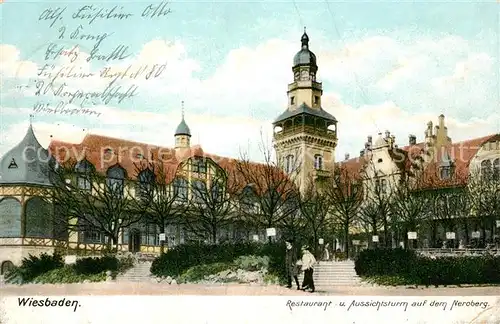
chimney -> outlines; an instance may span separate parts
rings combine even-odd
[[[390,131],[386,130],[385,133],[385,138],[388,139],[390,138]]]
[[[372,136],[371,135],[367,137],[367,141],[370,143],[372,143]]]
[[[350,154],[348,153],[345,154],[345,159],[346,161],[349,160],[350,156]]]
[[[360,150],[360,157],[363,157],[365,152],[365,150]]]
[[[409,145],[416,145],[416,136],[412,134],[410,134],[409,137]]]

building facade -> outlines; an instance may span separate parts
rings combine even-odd
[[[446,246],[447,233],[454,233],[455,237],[451,243],[455,247],[468,245],[473,237],[480,240],[483,246],[488,242],[494,242],[500,233],[496,220],[500,220],[500,133],[454,143],[449,136],[444,115],[439,115],[437,125],[433,126],[432,120],[427,123],[422,141],[418,143],[415,135],[409,134],[407,146],[397,147],[395,136],[388,131],[379,134],[375,141],[369,135],[358,157],[347,158],[338,165],[349,171],[364,188],[363,212],[370,208],[369,204],[376,204],[380,210],[379,221],[385,216],[391,221],[390,210],[386,210],[391,202],[403,194],[402,187],[425,198],[425,206],[406,206],[409,210],[413,207],[415,216],[406,216],[408,223],[415,222],[410,228],[401,228],[397,234],[392,229],[389,238],[391,246],[399,246],[403,240],[407,244],[407,231],[417,232],[417,246],[421,248]],[[381,227],[374,231],[373,227],[366,224],[364,230],[371,233],[376,232],[382,236],[383,226],[379,223]],[[371,245],[369,238],[365,244]],[[358,227],[364,226],[358,222]]]

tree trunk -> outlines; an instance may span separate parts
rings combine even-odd
[[[345,222],[344,225],[344,233],[345,245],[345,249],[346,259],[350,258],[349,257],[349,222]]]
[[[165,246],[165,241],[163,240],[161,240],[160,243],[160,255],[162,255],[164,254]],[[164,233],[165,235],[165,240],[166,240],[165,225],[163,222],[159,227],[160,233]]]

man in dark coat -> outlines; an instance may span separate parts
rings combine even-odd
[[[288,284],[287,283],[287,288],[291,288],[292,286],[292,277],[293,277],[297,286],[297,289],[300,290],[300,287],[298,279],[298,269],[297,262],[298,258],[297,255],[297,251],[293,244],[293,240],[290,239],[285,241],[286,245],[286,269]]]

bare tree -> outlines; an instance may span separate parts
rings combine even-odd
[[[311,234],[311,238],[313,242],[314,251],[318,252],[319,238],[322,238],[326,232],[331,226],[331,222],[332,220],[330,211],[331,211],[329,195],[311,183],[307,186],[300,202],[300,212],[303,216],[305,223],[305,229]]]
[[[248,185],[252,186],[254,193],[253,202],[257,208],[251,210],[246,208],[242,209],[243,215],[249,224],[253,224],[258,229],[276,227],[283,223],[288,217],[295,217],[295,208],[288,208],[294,204],[298,193],[297,188],[293,180],[299,169],[300,161],[295,160],[291,162],[292,166],[289,174],[285,174],[281,169],[277,163],[273,162],[271,149],[265,145],[261,137],[260,149],[264,159],[263,163],[257,163],[251,162],[247,155],[242,154],[240,161],[236,161],[236,176],[242,186]]]
[[[386,177],[376,172],[374,167],[372,168],[375,172],[373,178],[364,177],[363,181],[364,197],[363,203],[359,213],[359,221],[371,230],[371,235],[379,235],[379,230],[383,230],[383,242],[385,247],[389,247],[391,245],[389,236],[390,230],[391,207],[393,196],[393,191],[391,188],[395,185],[394,176]]]
[[[165,167],[163,162],[149,162],[135,163],[137,181],[136,192],[138,203],[142,204],[143,214],[143,221],[148,224],[152,224],[157,225],[160,233],[165,233],[167,227],[173,225],[179,224],[181,217],[187,211],[187,185],[183,190],[183,186],[176,186],[178,178],[176,178],[172,181],[169,172]],[[164,254],[165,243],[162,239],[160,242],[160,253]]]
[[[228,177],[235,176],[226,172],[218,166],[214,166],[214,175],[207,181],[197,180],[192,181],[190,188],[191,188],[192,196],[189,203],[189,211],[186,216],[184,223],[188,230],[197,237],[204,240],[208,240],[213,243],[217,243],[221,230],[226,230],[237,220],[236,205],[237,201],[236,196],[238,190],[236,182],[232,181],[228,181]]]
[[[491,237],[494,237],[496,226],[496,220],[500,218],[500,182],[499,175],[490,168],[474,169],[470,175],[466,192],[469,200],[472,214],[480,221],[480,226],[482,233],[482,240],[485,240],[487,230],[489,229]]]
[[[417,232],[420,227],[429,217],[428,208],[429,210],[429,196],[424,192],[420,191],[421,185],[420,178],[417,180],[406,177],[401,177],[394,189],[393,202],[391,205],[391,215],[393,215],[393,224],[403,236],[403,240],[406,248],[408,244],[407,232]]]
[[[341,227],[346,245],[346,256],[349,257],[349,231],[354,220],[358,217],[358,213],[362,202],[362,190],[360,181],[356,177],[356,175],[351,172],[344,166],[341,163],[333,172],[334,175],[331,180],[324,183],[324,192],[330,200],[333,221]]]
[[[119,236],[123,229],[139,222],[144,211],[141,204],[137,203],[132,194],[130,186],[125,183],[126,179],[113,179],[97,172],[93,166],[85,160],[77,162],[71,160],[62,165],[55,164],[51,171],[51,179],[54,185],[50,191],[53,204],[59,207],[64,215],[60,220],[68,230],[72,231],[102,234],[107,238],[108,249],[117,247]]]

